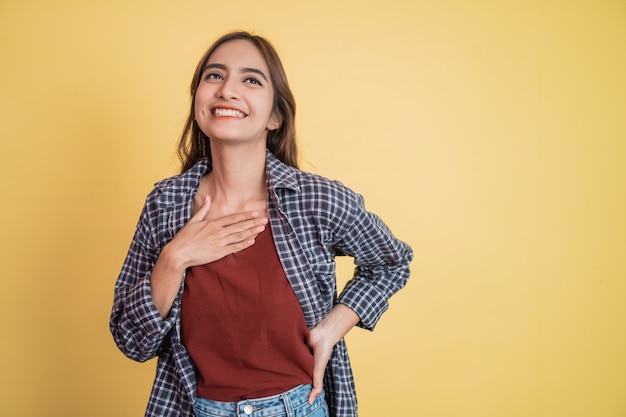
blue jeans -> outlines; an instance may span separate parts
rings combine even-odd
[[[311,384],[299,386],[283,393],[267,397],[255,399],[243,400],[236,402],[223,402],[210,400],[202,398],[198,398],[194,405],[194,410],[197,417],[314,417],[328,417],[329,414],[323,391],[316,399],[313,404],[308,404],[308,396],[312,388]]]

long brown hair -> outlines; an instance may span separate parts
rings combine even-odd
[[[272,154],[287,165],[298,168],[298,156],[295,129],[295,99],[289,87],[285,72],[277,52],[268,40],[260,36],[243,31],[238,31],[223,35],[206,51],[196,68],[190,87],[191,105],[178,145],[178,156],[181,163],[181,173],[186,171],[202,158],[206,156],[211,160],[211,154],[208,137],[201,131],[195,120],[195,97],[206,63],[215,50],[224,43],[235,40],[246,40],[250,42],[258,49],[268,66],[270,79],[274,87],[274,95],[273,112],[282,123],[278,129],[269,131],[267,137],[267,147]]]

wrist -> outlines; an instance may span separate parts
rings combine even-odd
[[[159,257],[157,261],[161,269],[170,273],[178,274],[182,274],[186,270],[187,266],[180,255],[179,251],[176,250],[175,245],[174,247],[171,242],[164,246]]]
[[[336,304],[327,316],[319,323],[315,327],[318,333],[316,336],[325,341],[330,342],[332,347],[347,334],[349,330],[353,328],[360,320],[358,315],[349,307],[343,304]]]

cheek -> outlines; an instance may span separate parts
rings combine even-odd
[[[203,104],[206,103],[205,94],[203,90],[202,92],[199,88],[196,93],[196,95],[193,102],[194,104],[194,118],[198,119],[203,113],[205,109],[206,106]]]
[[[212,90],[210,85],[205,83],[200,83],[197,89],[196,88],[195,99],[195,104],[198,106],[206,102],[208,98],[209,99],[212,94]]]
[[[259,110],[257,111],[263,112],[265,116],[270,117],[273,111],[273,97],[261,96],[263,97],[256,97],[255,103],[255,107]]]

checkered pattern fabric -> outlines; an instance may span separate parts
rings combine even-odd
[[[412,252],[408,246],[396,238],[379,218],[365,209],[363,198],[338,182],[286,166],[268,152],[266,166],[270,222],[280,260],[303,310],[307,326],[311,328],[324,318],[336,303],[342,303],[353,309],[361,319],[359,326],[372,330],[388,305],[388,299],[407,283]],[[110,326],[115,342],[123,353],[131,359],[142,362],[158,357],[157,371],[145,417],[185,417],[194,415],[192,405],[196,397],[194,366],[181,341],[180,328],[180,307],[183,285],[167,319],[163,320],[151,300],[150,275],[161,250],[190,218],[192,200],[201,178],[211,167],[205,158],[186,172],[159,182],[148,196],[120,274],[116,284]],[[324,388],[332,417],[357,417],[357,404],[353,377],[344,339],[334,347],[324,378]],[[352,256],[356,265],[354,275],[338,297],[336,288],[335,255]]]

